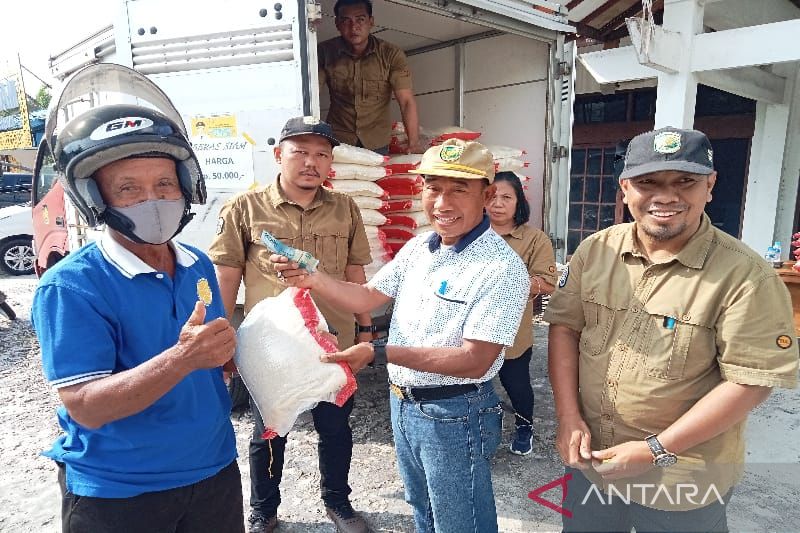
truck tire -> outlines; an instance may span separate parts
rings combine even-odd
[[[7,240],[0,244],[0,268],[9,274],[14,275],[25,275],[34,273],[34,264],[35,258],[31,238],[21,237],[15,237]]]
[[[249,407],[250,399],[249,391],[247,389],[240,375],[236,374],[230,377],[227,387],[232,403],[231,412],[239,412],[244,411]]]

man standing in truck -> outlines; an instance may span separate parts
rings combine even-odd
[[[334,6],[335,22],[341,36],[321,43],[318,50],[320,88],[327,83],[330,96],[330,107],[326,120],[332,127],[338,141],[387,154],[391,130],[389,107],[393,94],[399,104],[408,140],[408,151],[415,153],[421,152],[419,144],[419,127],[416,103],[413,92],[411,75],[406,56],[400,48],[373,36],[370,32],[374,24],[371,0],[338,0]]]

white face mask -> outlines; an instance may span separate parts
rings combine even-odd
[[[127,207],[113,207],[114,211],[128,218],[134,225],[132,232],[136,237],[149,244],[162,244],[170,240],[178,232],[186,204],[184,197],[176,200],[149,200]]]

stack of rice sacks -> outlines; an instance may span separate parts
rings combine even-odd
[[[386,191],[377,183],[379,179],[384,179],[390,174],[390,170],[383,166],[387,158],[370,150],[345,144],[341,144],[333,149],[333,162],[329,178],[325,185],[335,191],[347,194],[354,200],[361,213],[370,247],[370,252],[373,260],[370,265],[365,266],[365,272],[368,280],[385,264],[391,260],[391,254],[386,244],[386,235],[378,228],[388,221],[382,213],[386,208],[388,196]]]
[[[419,142],[423,151],[428,148],[440,144],[449,138],[458,138],[467,141],[474,140],[480,137],[481,133],[456,126],[448,126],[431,129],[420,126],[419,137]],[[389,148],[389,153],[394,154],[404,154],[408,152],[408,141],[403,122],[394,122],[392,126]]]
[[[529,166],[529,162],[520,159],[528,152],[522,149],[512,147],[497,145],[490,145],[486,147],[492,154],[496,173],[508,171],[513,172],[519,178],[522,183],[524,191],[528,189],[527,183],[531,178],[522,174]]]
[[[388,193],[388,201],[382,212],[388,221],[381,228],[385,234],[387,246],[394,255],[409,240],[419,234],[433,229],[430,225],[423,211],[421,200],[423,181],[420,175],[407,173],[419,165],[422,154],[410,154],[406,155],[394,155],[390,157],[387,166],[392,175],[378,180],[378,184]]]

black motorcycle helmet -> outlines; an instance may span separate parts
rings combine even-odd
[[[51,110],[48,127],[55,165],[67,195],[91,228],[104,223],[136,242],[143,242],[134,234],[132,220],[106,205],[101,196],[93,174],[102,167],[119,160],[137,157],[166,157],[175,161],[180,185],[185,201],[185,208],[177,234],[194,217],[190,210],[191,203],[205,203],[206,191],[201,169],[174,106],[155,84],[136,71],[115,64],[97,64],[81,71],[68,81],[62,94],[70,95],[58,107],[67,106],[77,93],[70,94],[70,83],[74,80],[79,90],[88,85],[95,94],[106,80],[111,79],[117,87],[141,91],[165,109],[165,113],[144,105],[126,104],[100,105],[87,110],[71,119],[56,133],[56,122],[64,109]]]

